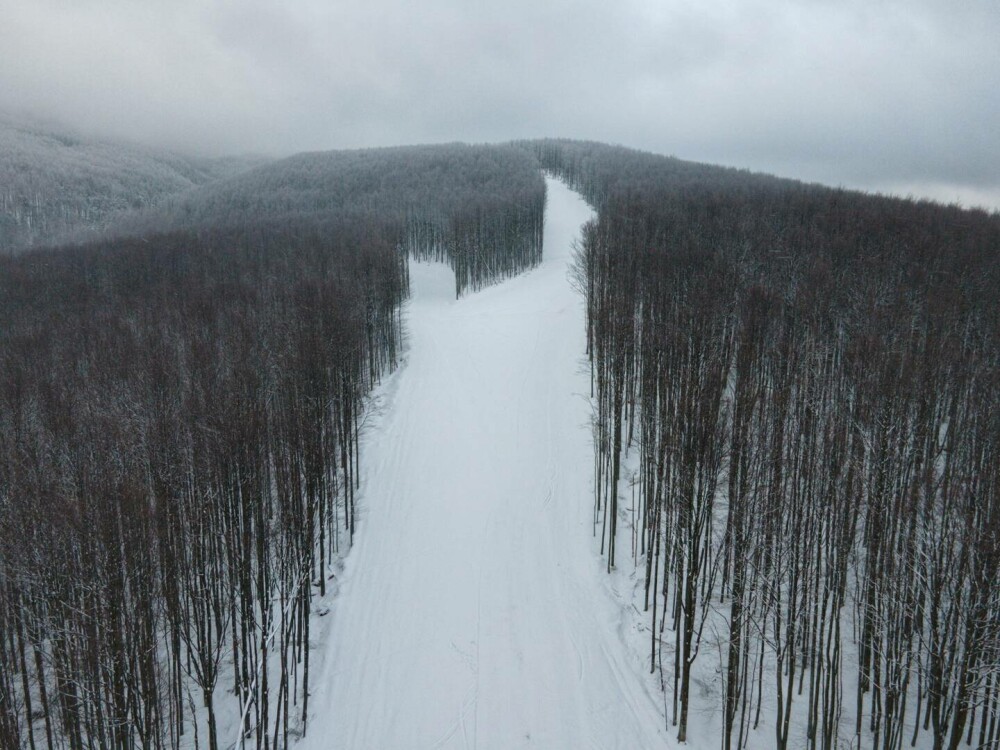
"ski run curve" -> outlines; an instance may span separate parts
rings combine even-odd
[[[412,299],[406,316],[409,345],[406,364],[382,387],[382,408],[367,432],[363,454],[364,516],[334,597],[313,680],[310,722],[302,750],[407,750],[457,748],[644,749],[669,745],[654,680],[622,640],[623,604],[612,595],[592,533],[592,449],[590,426],[589,376],[585,358],[584,301],[569,281],[573,241],[592,212],[582,199],[560,183],[549,179],[543,263],[531,272],[455,301],[453,273],[442,264],[411,264]]]

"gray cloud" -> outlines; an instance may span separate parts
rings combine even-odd
[[[370,0],[142,0],[0,0],[0,108],[29,110],[88,129],[171,147],[213,153],[253,150],[281,154],[300,150],[454,140],[487,141],[546,135],[601,139],[693,159],[748,167],[813,181],[1000,205],[1000,8],[993,0],[867,0],[598,1]]]

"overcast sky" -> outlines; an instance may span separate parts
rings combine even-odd
[[[94,132],[200,153],[262,152],[277,155],[306,150],[461,140],[478,142],[542,136],[598,139],[696,160],[756,169],[829,184],[916,194],[1000,208],[1000,2],[993,0],[503,0],[0,0],[0,108],[54,118]]]

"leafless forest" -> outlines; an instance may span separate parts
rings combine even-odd
[[[367,394],[399,362],[408,254],[449,262],[460,294],[531,268],[541,257],[545,169],[580,191],[599,213],[585,229],[579,255],[596,415],[594,480],[594,529],[609,568],[634,565],[644,572],[649,671],[659,674],[679,740],[688,740],[693,673],[710,657],[706,627],[722,628],[723,749],[742,747],[768,711],[776,748],[788,748],[792,722],[806,721],[810,748],[997,747],[1000,734],[1000,216],[829,189],[592,143],[538,140],[509,146],[441,146],[300,155],[207,184],[121,220],[100,240],[0,257],[0,747],[11,748],[220,748],[214,708],[222,693],[239,701],[247,745],[283,749],[308,730],[312,597],[325,594],[327,565],[355,533],[360,426]],[[194,715],[207,717],[207,736],[192,737]]]
[[[1000,216],[828,189],[588,143],[550,141],[532,144],[542,163],[583,193],[600,212],[585,234],[579,260],[588,303],[588,338],[597,406],[594,522],[609,566],[633,564],[645,567],[646,608],[651,628],[649,665],[663,673],[679,740],[686,740],[694,664],[705,659],[705,624],[716,614],[724,623],[724,749],[740,747],[759,722],[765,697],[774,699],[775,748],[788,748],[792,714],[806,717],[810,747],[904,748],[928,735],[934,748],[995,747],[1000,739],[1000,444]],[[626,449],[640,455],[631,499],[618,489]],[[625,499],[636,516],[629,540],[618,527]],[[853,739],[837,729],[846,709],[856,717]],[[856,668],[844,660],[847,650],[858,653]]]
[[[210,195],[135,220],[142,232],[81,246],[29,252],[0,261],[0,747],[133,748],[219,747],[214,707],[219,693],[234,694],[242,707],[245,734],[256,748],[284,747],[307,730],[311,600],[325,593],[327,562],[355,533],[359,421],[366,393],[399,362],[400,307],[407,293],[406,254],[437,255],[455,267],[458,291],[526,269],[540,259],[544,182],[528,154],[511,147],[454,146],[363,152],[287,160],[226,183]],[[190,737],[194,712],[207,713],[208,736]],[[220,684],[222,660],[231,665],[228,684]]]

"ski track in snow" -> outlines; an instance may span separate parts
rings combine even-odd
[[[585,362],[584,302],[568,279],[572,243],[592,211],[574,192],[549,179],[543,264],[530,272],[455,301],[453,273],[441,264],[411,264],[412,299],[407,313],[408,359],[386,389],[386,408],[364,442],[364,515],[340,583],[313,679],[308,735],[299,745],[304,750],[495,748],[655,748],[671,744],[663,726],[662,697],[621,640],[622,603],[613,600],[592,535],[592,448],[590,428],[589,377]]]

